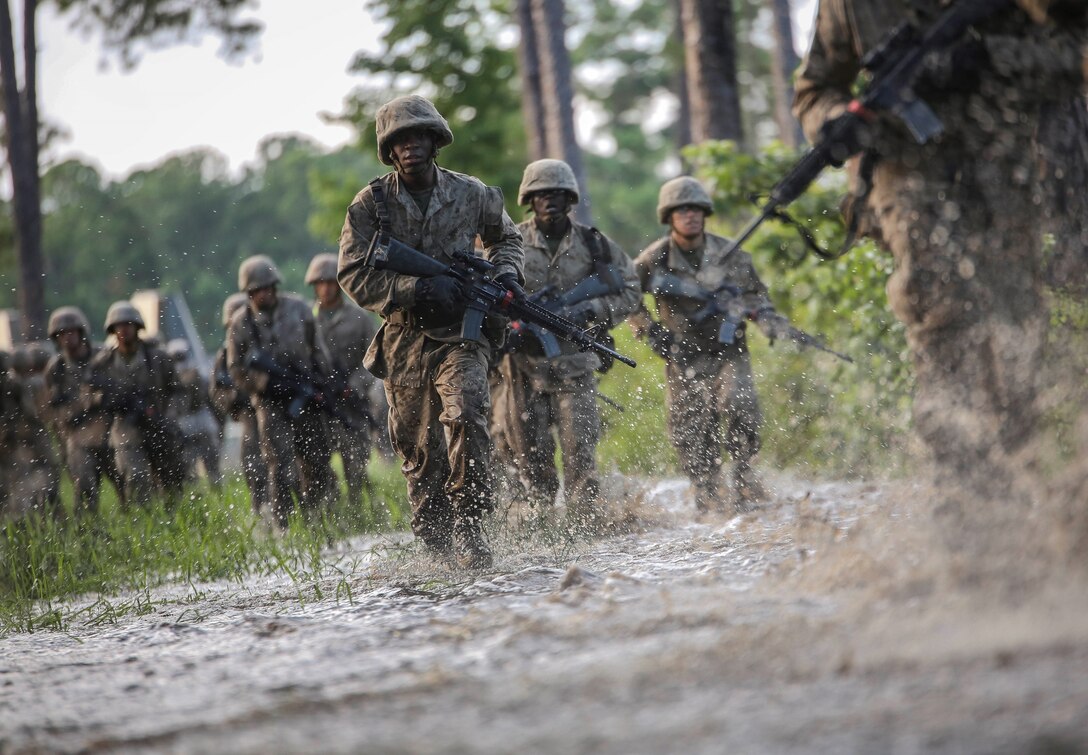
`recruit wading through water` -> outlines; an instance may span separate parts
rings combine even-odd
[[[891,251],[897,264],[888,284],[889,304],[906,327],[915,372],[914,421],[918,433],[933,451],[950,483],[966,478],[978,489],[1006,495],[1017,456],[1032,435],[1039,415],[1037,375],[1045,344],[1047,312],[1042,292],[1042,210],[1039,202],[1037,133],[1043,108],[1078,97],[1084,86],[1088,9],[1081,0],[961,0],[948,6],[936,0],[840,0],[819,4],[814,41],[797,79],[795,111],[826,163],[849,160],[854,189],[849,206],[857,228]],[[864,65],[875,73],[871,88],[855,101],[850,89]],[[898,84],[876,97],[877,85],[898,77]],[[795,185],[781,198],[788,202],[797,193]],[[919,46],[929,43],[927,54],[919,56]]]

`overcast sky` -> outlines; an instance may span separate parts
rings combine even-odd
[[[45,4],[39,13],[41,107],[44,115],[64,128],[70,136],[55,147],[54,156],[78,156],[96,163],[111,176],[122,176],[135,167],[155,163],[170,153],[208,144],[226,155],[234,168],[254,159],[259,141],[271,133],[302,132],[327,146],[338,146],[352,137],[348,129],[324,124],[318,114],[339,111],[344,96],[360,82],[345,70],[358,49],[376,49],[378,31],[358,0],[262,0],[253,15],[264,23],[258,54],[230,64],[217,55],[218,41],[210,36],[199,45],[179,45],[146,53],[134,71],[125,72],[111,59],[104,67],[99,39],[84,39]],[[807,45],[815,0],[794,0],[799,45]]]

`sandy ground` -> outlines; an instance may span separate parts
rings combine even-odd
[[[622,507],[638,525],[625,534],[570,544],[527,529],[498,531],[496,568],[483,574],[435,567],[412,545],[361,540],[343,546],[320,599],[283,578],[162,590],[153,613],[104,627],[76,626],[67,634],[15,635],[0,641],[0,752],[234,752],[877,753],[1088,753],[1088,589],[1065,568],[1017,569],[1011,556],[996,571],[964,568],[974,551],[949,548],[920,488],[856,483],[812,483],[781,477],[767,506],[745,515],[718,514],[696,522],[683,482],[623,483]]]

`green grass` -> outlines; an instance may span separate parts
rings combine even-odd
[[[304,585],[320,593],[322,576],[327,576],[322,553],[332,543],[359,533],[404,528],[407,520],[404,483],[395,465],[375,460],[370,467],[375,490],[372,501],[353,506],[343,502],[320,514],[296,514],[285,532],[276,536],[251,510],[244,482],[234,478],[217,491],[202,487],[188,492],[183,499],[169,505],[160,500],[145,508],[122,509],[108,485],[98,515],[80,518],[33,515],[0,525],[0,634],[46,628],[64,629],[77,619],[93,623],[114,621],[121,615],[153,611],[151,589],[164,583],[195,584],[216,580],[244,581],[248,576],[278,572],[289,574],[301,591]],[[71,488],[66,481],[62,495],[67,506]]]

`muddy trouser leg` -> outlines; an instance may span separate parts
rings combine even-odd
[[[596,450],[600,435],[600,418],[596,395],[597,382],[594,376],[590,375],[578,381],[571,389],[552,395],[552,401],[563,461],[563,483],[568,515],[589,522],[600,513],[598,509],[600,489],[596,466]]]
[[[1005,454],[1017,451],[1032,434],[1038,417],[1035,379],[1044,344],[1047,315],[1041,292],[1041,244],[1030,188],[1011,184],[1012,168],[1000,161],[963,166],[937,176],[939,163],[919,167],[931,175],[923,176],[887,166],[878,173],[874,198],[883,237],[895,256],[896,269],[888,284],[889,305],[905,324],[915,370],[914,418],[916,429],[945,470],[955,476],[972,473],[978,483],[1001,488]]]
[[[68,470],[73,486],[73,514],[78,516],[85,512],[92,514],[97,512],[99,503],[101,479],[105,472],[105,466],[112,463],[108,446],[87,446],[69,437],[65,441]]]
[[[216,487],[222,486],[222,475],[220,467],[220,461],[221,447],[218,435],[209,433],[201,435],[200,452],[200,458],[209,482]]]
[[[713,377],[696,374],[689,377],[684,375],[684,368],[671,361],[666,363],[666,381],[667,427],[670,439],[677,452],[682,468],[694,487],[697,508],[707,509],[716,495],[716,487],[722,465],[723,443],[720,408],[716,400]]]
[[[543,391],[535,390],[530,379],[507,357],[502,369],[507,376],[507,384],[499,399],[503,400],[502,415],[503,431],[523,488],[532,506],[553,506],[560,484],[555,464],[555,442],[552,434],[553,418],[551,397]]]
[[[154,476],[152,467],[145,448],[144,440],[140,432],[131,427],[115,427],[111,431],[111,444],[114,454],[114,460],[121,478],[126,503],[145,506],[150,502],[154,486]]]
[[[275,402],[262,400],[255,408],[263,463],[268,471],[269,502],[273,513],[281,525],[285,525],[294,507],[294,495],[299,489],[300,480],[297,466],[293,431],[286,407]]]
[[[331,465],[331,452],[324,417],[316,408],[310,407],[291,423],[295,449],[299,462],[301,477],[302,500],[304,508],[314,510],[330,506],[335,499],[335,480]]]
[[[241,447],[241,461],[245,480],[250,493],[251,503],[254,511],[259,513],[269,501],[269,482],[268,469],[262,457],[258,426],[255,411],[249,410],[241,414],[239,420],[242,428]]]
[[[363,491],[369,489],[370,485],[367,468],[371,447],[370,429],[365,424],[365,418],[353,416],[362,429],[354,430],[345,427],[342,422],[334,418],[328,420],[328,426],[334,446],[341,456],[349,501],[354,507],[360,504]]]
[[[759,432],[762,422],[762,416],[758,401],[749,356],[745,353],[724,361],[718,376],[718,404],[722,407],[725,420],[725,446],[736,466],[747,468],[751,459],[759,452],[761,444]]]
[[[487,375],[489,350],[472,344],[464,344],[442,350],[433,372],[435,389],[442,407],[438,419],[444,430],[448,460],[449,474],[444,487],[447,497],[453,505],[455,518],[461,522],[479,521],[494,508],[494,484],[491,472],[491,442],[489,433],[490,397]]]
[[[449,551],[452,547],[453,508],[443,486],[450,475],[443,427],[438,420],[441,409],[441,402],[433,385],[425,381],[423,386],[415,387],[394,385],[387,381],[385,387],[387,396],[389,434],[393,449],[402,461],[401,470],[406,480],[408,497],[412,510],[411,526],[414,534],[436,551]]]

